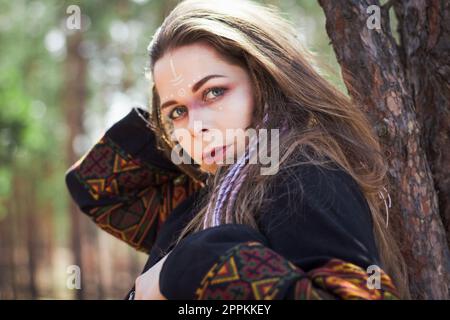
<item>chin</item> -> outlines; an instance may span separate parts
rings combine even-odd
[[[206,165],[202,165],[200,168],[201,170],[210,174],[214,174],[217,171],[218,165],[214,163],[215,164]]]

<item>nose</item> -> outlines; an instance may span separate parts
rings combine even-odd
[[[193,108],[189,113],[189,118],[188,129],[191,133],[194,136],[198,136],[205,133],[209,132],[209,127],[208,118],[207,120],[206,112],[200,108]]]

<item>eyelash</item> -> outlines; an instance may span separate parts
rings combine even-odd
[[[211,91],[216,90],[221,90],[222,93],[211,100],[214,101],[225,94],[225,92],[229,89],[222,87],[210,87],[212,88],[205,89],[202,94],[202,98],[204,102],[205,100],[205,98]],[[178,110],[176,109],[181,107],[179,106],[177,106],[170,110],[169,114],[169,118],[173,121],[177,121],[178,118],[174,118],[172,115],[175,110]]]

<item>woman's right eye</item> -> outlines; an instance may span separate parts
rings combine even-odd
[[[185,107],[179,106],[174,108],[173,108],[169,114],[169,118],[172,120],[176,120],[183,116],[183,113],[186,112]]]

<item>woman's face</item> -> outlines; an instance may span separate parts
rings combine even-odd
[[[160,108],[164,126],[171,136],[178,141],[185,152],[200,165],[201,170],[214,174],[219,165],[233,163],[233,159],[242,154],[248,141],[245,132],[251,123],[254,105],[251,81],[246,70],[236,65],[228,64],[217,52],[214,48],[205,43],[198,42],[171,50],[155,63],[153,76],[155,84],[161,103]]]

